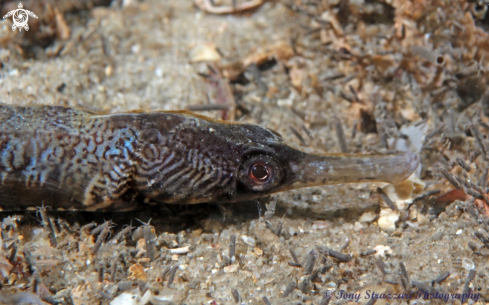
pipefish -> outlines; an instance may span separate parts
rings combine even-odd
[[[331,184],[380,181],[394,183],[408,178],[420,164],[416,153],[376,154],[371,155],[351,154],[308,154],[288,146],[276,132],[256,125],[215,120],[185,111],[130,112],[113,114],[102,114],[80,109],[57,106],[19,106],[0,104],[0,209],[5,210],[24,210],[44,204],[60,210],[117,211],[136,209],[145,203],[191,204],[209,202],[223,203],[244,201],[291,189]]]

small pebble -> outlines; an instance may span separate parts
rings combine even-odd
[[[364,229],[365,227],[359,222],[355,222],[354,227],[354,231],[357,232],[358,232]]]
[[[377,245],[374,249],[377,251],[375,255],[377,257],[385,257],[385,254],[391,254],[393,253],[392,249],[388,246],[381,245]]]
[[[256,241],[251,237],[244,235],[242,235],[241,238],[245,244],[246,244],[253,247],[256,245]]]
[[[469,270],[475,269],[475,265],[473,261],[467,258],[464,258],[462,262],[462,265],[464,269]]]
[[[233,273],[237,271],[239,266],[239,264],[232,264],[234,265],[230,265],[223,268],[225,273]]]
[[[32,231],[33,235],[39,235],[43,233],[45,231],[41,228],[37,228]]]
[[[172,249],[170,249],[170,253],[173,254],[185,254],[189,252],[190,250],[189,251],[189,246],[186,246],[184,247]]]
[[[369,223],[373,221],[377,218],[378,215],[376,213],[370,212],[366,212],[360,217],[359,222],[364,222]]]

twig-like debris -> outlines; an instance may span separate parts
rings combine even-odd
[[[457,164],[467,172],[470,172],[472,168],[462,159],[458,157],[456,159]]]
[[[103,264],[100,264],[99,268],[98,266],[98,281],[99,283],[103,283],[104,279],[105,267]]]
[[[330,249],[326,247],[318,247],[318,250],[325,255],[335,258],[342,262],[347,262],[351,260],[352,260],[352,256],[347,254],[344,254],[334,250]]]
[[[236,244],[236,234],[235,236],[234,234],[230,236],[229,257],[231,261],[234,256],[235,256]]]
[[[176,276],[176,272],[178,268],[178,267],[179,266],[176,265],[172,266],[170,271],[169,274],[167,285],[169,287],[171,286],[174,280],[175,274]]]
[[[304,138],[302,136],[293,126],[289,126],[289,128],[292,132],[299,140],[302,146],[306,146],[306,142]]]
[[[108,235],[110,231],[111,225],[111,221],[106,221],[104,224],[104,226],[95,243],[94,247],[92,249],[91,254],[94,255],[98,252],[103,242],[104,242]]]
[[[55,225],[59,223],[52,217],[49,217],[49,221],[52,231],[53,229],[54,235],[53,233],[54,237],[55,237],[59,236],[61,232],[60,230],[61,226]]]
[[[446,168],[442,168],[440,171],[443,176],[457,189],[461,189],[461,187],[460,185],[448,171]]]
[[[415,198],[414,197],[413,203],[418,201],[423,200],[432,196],[437,195],[441,193],[441,191],[440,189],[436,189],[434,190],[430,190],[423,194]]]
[[[293,280],[293,282],[289,283],[286,288],[282,295],[282,298],[284,298],[288,297],[291,292],[296,288],[296,284]]]
[[[322,274],[326,273],[329,270],[334,266],[331,264],[328,265],[324,265],[323,267],[319,268],[319,273]]]
[[[282,221],[281,220],[278,224],[278,225],[274,233],[279,237],[280,237],[282,231],[283,225]]]
[[[47,214],[47,208],[43,206],[38,209],[38,211],[41,216],[42,225],[44,229],[48,236],[50,243],[52,247],[56,247],[57,245],[56,237],[55,237],[53,228],[49,218]]]
[[[163,271],[161,275],[161,278],[164,279],[165,279],[165,278],[170,272],[173,266],[171,265],[167,265]]]
[[[477,150],[473,151],[470,151],[469,158],[469,163],[474,163],[477,158],[481,155],[481,151]]]
[[[235,303],[239,303],[240,301],[240,296],[239,291],[235,288],[231,288],[231,293],[235,301]]]
[[[334,125],[339,143],[342,153],[348,153],[348,146],[346,141],[346,137],[344,131],[341,121],[338,117],[335,116],[333,119]]]
[[[304,268],[304,274],[306,275],[311,274],[317,258],[317,255],[315,251],[313,250],[311,250],[307,255],[303,264]]]
[[[465,193],[473,197],[478,199],[483,200],[487,203],[488,201],[488,199],[479,192],[478,192],[475,190],[468,188],[465,187],[463,188]]]
[[[311,274],[310,277],[310,282],[312,282],[316,280],[319,276],[319,274],[323,274],[333,267],[333,265],[326,265],[324,266],[323,266],[314,270]]]
[[[443,272],[435,278],[432,282],[432,287],[434,284],[438,284],[442,282],[450,276],[450,273],[448,271],[444,271],[446,272]]]
[[[57,222],[58,224],[62,229],[64,231],[70,235],[76,234],[75,233],[72,229],[70,225],[64,220],[58,218]]]
[[[28,269],[28,270],[30,273],[34,273],[36,270],[37,269],[33,263],[33,260],[32,253],[33,252],[24,250],[23,252],[26,262]]]
[[[281,222],[276,226],[278,227],[274,229],[272,225],[269,221],[266,221],[266,228],[267,228],[271,231],[276,235],[279,237],[280,237],[282,231],[283,223]]]
[[[489,248],[489,238],[487,232],[484,231],[480,229],[479,230],[473,233],[485,246]]]
[[[409,291],[411,289],[410,278],[409,280],[409,275],[403,262],[400,262],[399,265],[401,273],[401,284],[402,284],[405,291]]]
[[[413,286],[417,288],[418,288],[419,291],[423,291],[428,292],[431,294],[436,293],[437,291],[436,289],[429,285],[425,283],[417,281],[412,281],[411,284]]]
[[[477,244],[471,241],[469,241],[468,244],[469,248],[476,254],[480,255],[480,252],[479,251],[482,246],[482,245]]]
[[[314,140],[314,138],[310,130],[303,124],[302,127],[302,129],[306,134],[310,140]]]
[[[146,254],[150,261],[154,261],[155,257],[155,253],[156,251],[154,243],[152,237],[152,233],[153,227],[149,225],[149,222],[143,226],[143,231],[145,242],[146,250]]]
[[[98,225],[94,222],[87,224],[81,227],[81,232],[83,232],[90,233],[90,232],[93,228],[97,226]]]
[[[373,249],[368,249],[360,253],[360,256],[367,256],[377,253],[377,250]]]
[[[487,186],[487,181],[489,172],[489,168],[486,166],[484,169],[483,173],[480,180],[479,185],[482,190],[485,190]]]
[[[426,118],[422,120],[415,123],[414,126],[417,127],[421,126],[422,125],[427,123],[428,121],[428,119]]]
[[[476,210],[474,205],[473,202],[472,202],[468,204],[465,209],[476,221],[478,221],[479,217],[477,210]]]
[[[8,258],[8,261],[12,264],[14,264],[16,256],[16,255],[18,248],[17,243],[14,242],[12,246],[11,252]]]
[[[117,272],[118,263],[120,258],[120,253],[114,260],[111,266],[110,271],[110,282],[115,282],[115,280]]]
[[[352,140],[355,139],[358,127],[359,122],[360,121],[356,120],[353,125],[351,137]]]
[[[378,259],[375,263],[384,276],[387,274],[386,270],[386,266],[384,262],[380,259]]]
[[[441,164],[442,165],[448,170],[449,170],[453,169],[454,165],[454,163],[450,161],[450,159],[444,154],[440,154],[437,159]]]
[[[314,272],[313,270],[310,276],[310,282],[314,282],[319,276],[319,271],[320,271],[319,269],[315,269]]]
[[[145,295],[143,294],[148,290],[148,286],[147,286],[145,281],[141,280],[137,280],[137,285],[141,295]]]
[[[106,223],[108,222],[105,222],[95,227],[90,233],[92,235],[96,235],[102,232],[102,230],[106,227]]]
[[[397,207],[383,190],[382,188],[378,187],[377,189],[377,193],[381,196],[384,202],[388,205],[391,210],[396,211],[399,209]]]
[[[307,289],[309,285],[309,277],[303,277],[301,281],[299,283],[298,288],[301,292],[306,293]]]
[[[296,115],[297,117],[303,121],[307,120],[306,119],[306,114],[300,110],[295,108],[296,107],[291,107],[290,109],[292,113]]]
[[[288,264],[288,265],[292,267],[296,267],[300,268],[303,266],[299,263],[289,261]]]
[[[488,161],[488,150],[480,131],[476,125],[472,124],[469,126],[471,132],[474,136],[481,149],[483,152],[483,156],[484,160]]]
[[[132,226],[128,225],[125,227],[119,232],[109,241],[112,243],[119,243],[122,239],[125,236],[129,235],[131,232],[133,228]]]
[[[339,74],[336,74],[329,76],[321,78],[321,81],[324,82],[328,82],[343,78],[345,77],[345,74],[341,73],[337,73]]]
[[[118,290],[121,291],[126,291],[133,288],[134,287],[138,285],[135,282],[131,281],[122,281],[117,284],[118,286]]]
[[[266,296],[262,296],[264,297],[262,298],[265,304],[267,305],[271,305],[271,302],[269,300]]]
[[[353,86],[350,85],[348,86],[351,93],[354,97],[355,98],[355,102],[360,102],[360,100],[356,91],[353,87]]]
[[[354,98],[348,95],[342,91],[339,92],[340,97],[341,97],[347,101],[353,104],[355,102]]]
[[[343,79],[341,81],[342,84],[345,84],[349,82],[358,76],[358,73],[355,73],[351,74],[347,76]]]
[[[294,262],[300,265],[299,261],[297,256],[292,248],[290,248],[289,251],[293,260],[294,260]]]

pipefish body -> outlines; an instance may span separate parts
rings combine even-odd
[[[403,180],[410,176],[419,165],[419,157],[413,153],[402,153],[382,155],[338,154],[308,154],[286,145],[277,133],[256,125],[218,121],[185,111],[163,112],[131,112],[105,115],[85,110],[58,106],[19,106],[0,104],[0,209],[5,210],[21,210],[39,206],[43,203],[55,209],[118,211],[133,209],[145,203],[173,203],[190,204],[208,202],[238,202],[292,189],[329,184],[377,181],[395,183]]]

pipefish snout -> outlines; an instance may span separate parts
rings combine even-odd
[[[133,112],[105,115],[84,110],[57,106],[34,106],[24,107],[0,104],[0,208],[4,210],[16,210],[39,206],[43,203],[57,209],[74,210],[104,210],[119,211],[133,209],[144,203],[175,203],[190,204],[208,202],[238,202],[292,189],[329,184],[379,181],[392,183],[399,182],[410,176],[419,165],[419,157],[414,153],[402,153],[382,155],[338,154],[310,155],[286,145],[277,133],[257,125],[230,123],[214,120],[185,111],[165,112]]]

